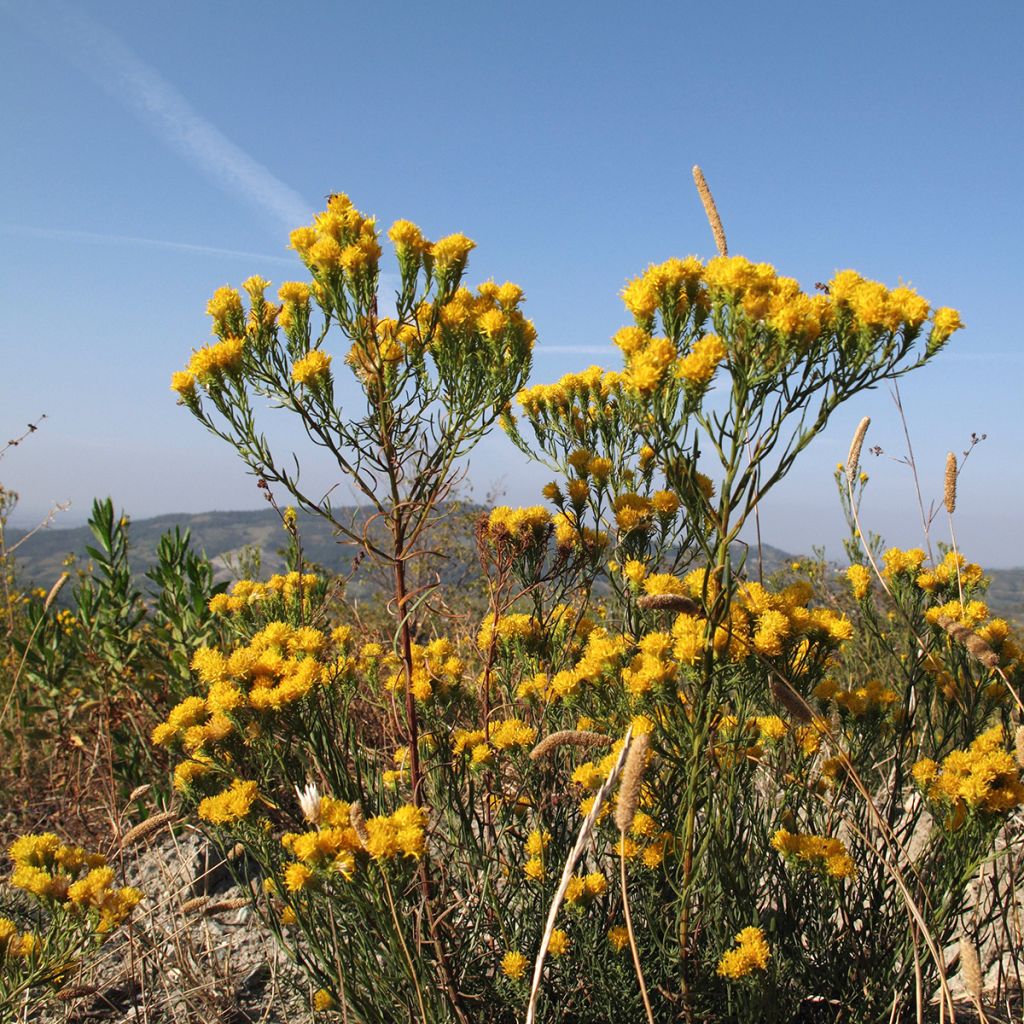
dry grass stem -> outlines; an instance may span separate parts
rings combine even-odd
[[[612,739],[605,735],[587,730],[562,730],[550,734],[534,747],[529,756],[531,760],[538,760],[557,748],[564,746],[573,746],[582,748],[605,747],[612,745]]]
[[[552,901],[534,968],[530,996],[525,1020],[527,1024],[535,1024],[536,1012],[544,961],[560,908],[575,868],[591,835],[599,813],[618,779],[632,746],[632,725],[626,732],[620,753],[608,776],[594,795],[592,807],[582,824],[575,844],[564,866],[560,884]]]

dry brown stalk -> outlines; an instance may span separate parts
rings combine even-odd
[[[859,465],[862,447],[865,436],[870,424],[870,417],[864,417],[856,429],[851,442],[846,465],[846,474],[848,482],[852,484],[856,476]]]
[[[646,610],[666,610],[691,614],[697,614],[700,610],[700,606],[692,599],[683,595],[669,594],[659,594],[655,595],[645,595],[638,598],[637,602],[638,606]]]
[[[121,837],[120,848],[124,850],[158,833],[168,826],[177,822],[179,818],[178,812],[166,811],[150,817],[132,827]]]
[[[534,747],[529,756],[531,760],[538,760],[557,748],[563,746],[572,746],[587,748],[612,745],[612,738],[599,733],[582,730],[561,730],[549,735]]]
[[[712,230],[716,245],[720,256],[728,256],[728,249],[724,229],[713,197],[702,170],[699,165],[694,165],[692,174],[707,217]]]
[[[361,842],[365,845],[369,842],[369,835],[363,810],[360,801],[355,801],[350,807],[349,815],[351,824]]]
[[[976,660],[988,669],[997,669],[999,661],[998,656],[982,638],[968,627],[944,615],[939,615],[935,622],[948,634],[963,645]]]
[[[1024,769],[1024,725],[1020,725],[1015,732],[1015,747],[1016,757],[1019,765]]]
[[[644,773],[647,763],[647,756],[650,745],[650,737],[648,733],[642,733],[635,738],[624,767],[615,814],[615,824],[623,835],[631,828],[637,811]]]
[[[955,512],[957,492],[957,461],[954,452],[949,452],[946,459],[944,493],[944,505],[947,512],[950,516]]]

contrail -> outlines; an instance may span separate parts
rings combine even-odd
[[[301,264],[297,257],[274,256],[258,253],[194,244],[126,235],[101,233],[68,229],[54,229],[24,225],[0,224],[0,233],[47,239],[90,242],[106,244],[144,246],[191,253],[275,263],[293,266],[299,269]]]
[[[235,144],[201,114],[155,70],[135,55],[118,36],[87,16],[81,8],[58,0],[0,0],[1,8],[61,54],[101,88],[127,107],[162,141],[232,196],[241,196],[288,229],[311,220],[313,211],[303,198]]]

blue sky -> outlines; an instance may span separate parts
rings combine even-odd
[[[214,288],[258,272],[276,282],[302,274],[286,247],[287,233],[331,191],[344,191],[383,224],[408,216],[432,238],[459,229],[476,240],[469,278],[518,281],[540,334],[533,372],[538,383],[594,362],[619,365],[608,339],[628,319],[617,296],[626,278],[671,255],[713,255],[713,243],[689,176],[698,161],[714,189],[733,251],[770,262],[808,287],[847,266],[891,284],[908,280],[934,303],[957,306],[968,326],[940,358],[900,386],[927,499],[940,494],[945,452],[964,450],[972,431],[989,435],[967,462],[956,525],[963,550],[993,567],[1024,563],[1021,383],[1024,361],[1019,315],[1024,93],[1018,60],[1024,7],[1010,0],[971,5],[937,2],[645,4],[289,3],[0,0],[0,130],[7,144],[0,166],[0,228],[3,376],[0,431],[10,435],[45,411],[46,428],[3,460],[0,481],[22,493],[22,522],[56,501],[72,501],[65,523],[80,521],[94,495],[109,495],[136,517],[172,511],[259,507],[263,501],[235,455],[175,406],[167,378],[208,335],[205,301]],[[821,544],[838,556],[842,523],[830,476],[861,416],[873,416],[869,441],[888,453],[866,463],[872,479],[864,509],[866,524],[900,544],[920,543],[921,529],[900,423],[888,391],[878,391],[848,404],[761,511],[764,538],[791,551]],[[497,489],[508,502],[534,502],[546,476],[497,436],[476,451],[470,476],[478,499]],[[328,467],[309,464],[311,478],[329,484]]]

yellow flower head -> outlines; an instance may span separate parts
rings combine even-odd
[[[292,377],[295,382],[306,387],[311,387],[318,382],[326,378],[329,371],[331,356],[316,348],[294,363],[292,369]]]

